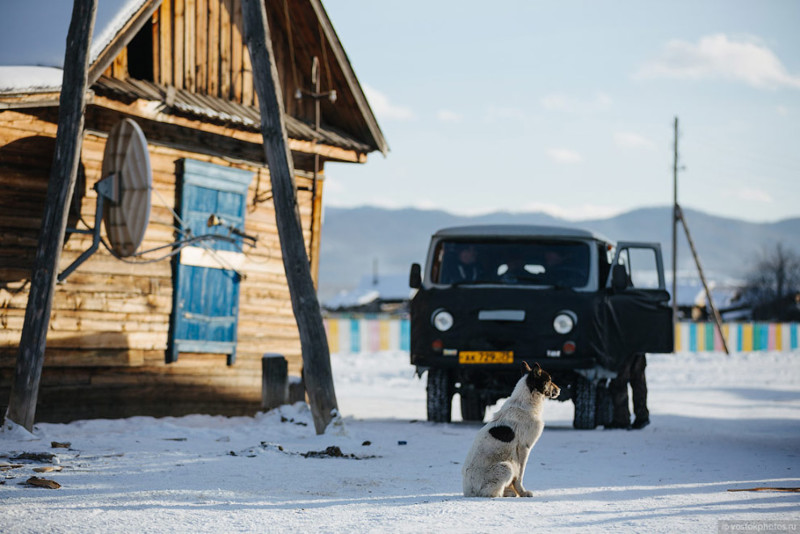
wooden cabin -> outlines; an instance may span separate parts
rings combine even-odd
[[[292,375],[301,371],[300,343],[284,271],[260,129],[260,118],[249,54],[244,45],[241,0],[142,0],[123,3],[126,13],[100,12],[114,3],[101,1],[90,54],[89,87],[79,172],[71,207],[67,234],[59,266],[62,271],[91,246],[97,196],[94,186],[102,177],[103,154],[112,128],[123,119],[133,119],[144,134],[152,172],[149,221],[137,256],[119,257],[102,246],[56,287],[35,420],[55,422],[85,418],[202,413],[233,415],[256,413],[261,405],[261,356],[268,352],[286,355]],[[321,207],[327,162],[364,164],[370,152],[387,153],[387,144],[320,0],[265,2],[282,93],[301,221],[314,279],[318,268]],[[23,325],[31,273],[55,143],[61,70],[19,66],[0,66],[0,393],[0,410],[5,413]],[[230,239],[218,246],[209,240],[211,252],[185,243],[190,227],[197,234],[227,232]],[[57,53],[62,58],[72,2],[58,2],[64,26]],[[320,93],[335,90],[337,99],[321,98],[316,112],[312,67],[317,62]],[[212,228],[200,223],[216,215],[225,223]]]

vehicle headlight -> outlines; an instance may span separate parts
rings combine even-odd
[[[567,334],[572,331],[577,321],[577,318],[574,313],[567,311],[561,311],[555,318],[553,324],[554,330],[559,334]]]
[[[454,322],[452,314],[447,311],[443,309],[439,309],[434,311],[432,315],[432,322],[436,329],[443,332],[449,330],[453,326]]]

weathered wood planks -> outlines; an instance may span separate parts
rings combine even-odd
[[[254,177],[248,193],[245,231],[259,236],[258,246],[249,251],[243,268],[248,277],[241,284],[236,372],[226,367],[224,355],[194,355],[169,366],[163,363],[169,336],[169,320],[172,309],[172,274],[169,261],[143,264],[123,263],[101,249],[55,290],[38,412],[42,420],[66,420],[70,411],[57,403],[68,396],[76,400],[74,414],[111,416],[111,407],[94,407],[98,383],[107,398],[125,397],[132,413],[168,414],[168,408],[145,396],[155,382],[159,383],[158,399],[169,399],[187,411],[208,411],[212,413],[251,413],[260,408],[260,357],[266,350],[286,354],[292,374],[299,374],[301,362],[299,339],[283,268],[274,210],[271,203],[253,203],[260,183]],[[53,150],[54,125],[40,115],[7,110],[0,115],[0,146],[11,147],[0,152],[0,243],[3,247],[0,256],[0,369],[13,369],[27,298],[24,281],[29,275],[49,173],[48,152]],[[149,148],[156,192],[153,196],[150,224],[145,234],[143,248],[168,244],[174,239],[175,161],[185,157],[246,169],[269,178],[265,168],[190,151],[153,145]],[[95,193],[91,186],[99,179],[105,136],[88,132],[83,139],[81,159],[86,181],[78,209],[86,223],[93,224]],[[297,175],[299,208],[305,230],[311,223],[310,177]],[[90,242],[89,236],[73,234],[62,249],[61,267],[69,264]],[[9,382],[7,373],[0,373],[0,403],[7,398]],[[76,388],[75,383],[91,385],[91,389]],[[23,208],[13,213],[14,202]],[[23,149],[13,150],[21,142]]]

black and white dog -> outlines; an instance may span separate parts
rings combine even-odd
[[[536,363],[533,369],[523,361],[523,376],[516,385],[511,395],[496,414],[478,433],[462,468],[464,495],[468,497],[491,497],[512,496],[532,497],[532,492],[524,489],[522,482],[530,451],[541,435],[544,427],[543,406],[546,398],[558,398],[561,389],[552,382],[550,375]]]

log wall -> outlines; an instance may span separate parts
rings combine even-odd
[[[261,397],[261,355],[266,352],[283,353],[289,361],[290,373],[300,374],[301,360],[299,339],[286,282],[272,203],[262,201],[270,180],[266,168],[166,146],[149,146],[154,188],[150,221],[141,249],[148,249],[175,241],[172,211],[175,203],[176,161],[185,157],[255,172],[248,194],[245,232],[259,237],[257,247],[248,252],[240,292],[237,363],[227,367],[225,354],[181,354],[177,363],[164,364],[168,342],[173,286],[170,261],[127,263],[113,257],[102,247],[56,289],[37,411],[38,421],[63,421],[79,418],[198,413],[245,414],[257,411]],[[34,113],[0,110],[0,342],[0,410],[5,411],[27,302],[27,283],[36,245],[57,124]],[[85,180],[76,185],[79,209],[71,218],[71,225],[82,229],[93,225],[96,195],[92,187],[99,178],[106,139],[99,133],[85,134],[81,157]],[[306,175],[296,176],[299,208],[307,244],[311,240],[311,179]],[[92,236],[72,234],[65,243],[60,266],[62,270],[90,245]]]

